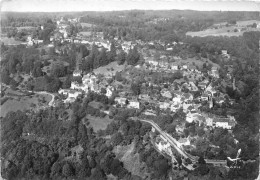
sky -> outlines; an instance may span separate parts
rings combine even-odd
[[[184,9],[204,11],[210,11],[214,10],[219,11],[260,11],[260,0],[252,1],[254,0],[231,0],[227,1],[223,0],[1,0],[1,11],[6,11],[29,12],[55,12],[78,11],[106,11],[129,10],[133,9],[152,10],[161,10],[178,9],[182,10]]]

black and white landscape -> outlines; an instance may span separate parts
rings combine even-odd
[[[99,5],[89,0],[64,1],[64,7],[60,1],[35,0],[27,1],[2,1],[1,22],[1,64],[0,68],[1,86],[1,109],[0,113],[1,127],[1,179],[12,180],[43,179],[64,180],[62,179],[89,180],[142,180],[176,180],[246,180],[257,179],[259,171],[259,94],[258,86],[260,27],[260,17],[257,4],[253,2],[216,2],[212,2],[188,1],[184,3],[177,1],[118,1],[118,6],[115,0],[107,1],[99,0]]]

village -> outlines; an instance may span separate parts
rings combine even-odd
[[[107,110],[103,112],[110,116],[110,110],[114,108],[123,109],[134,109],[141,113],[138,117],[160,121],[157,115],[164,115],[168,114],[173,115],[183,113],[183,118],[176,121],[174,130],[166,134],[175,140],[175,146],[187,156],[186,158],[181,154],[181,162],[178,167],[183,167],[190,170],[194,170],[199,156],[188,154],[193,151],[197,149],[196,144],[203,139],[207,144],[207,146],[219,151],[220,147],[216,146],[207,139],[204,139],[193,134],[187,135],[187,130],[190,125],[202,129],[203,132],[209,132],[217,128],[225,129],[232,137],[232,129],[236,126],[236,121],[233,115],[226,113],[222,115],[217,115],[210,112],[215,108],[228,107],[235,103],[235,100],[219,90],[220,82],[219,66],[211,62],[207,58],[192,60],[184,60],[183,57],[172,55],[166,52],[172,51],[175,46],[186,47],[186,44],[179,42],[174,42],[167,44],[160,41],[154,41],[146,43],[139,40],[133,42],[120,40],[116,36],[113,41],[115,42],[117,55],[122,51],[127,53],[136,46],[143,58],[143,62],[131,67],[125,64],[119,65],[115,62],[111,63],[112,68],[104,68],[100,71],[84,72],[81,67],[81,62],[87,59],[82,57],[82,52],[77,52],[77,57],[76,68],[73,72],[73,78],[80,81],[72,81],[70,87],[65,89],[61,88],[55,101],[60,101],[67,105],[75,102],[77,98],[84,98],[91,92],[105,96],[109,99],[113,99],[114,105]],[[68,35],[67,29],[68,23],[78,23],[79,19],[69,19],[65,22],[62,17],[57,23],[57,28],[53,36],[50,37],[50,42],[46,47],[53,48],[57,55],[61,55],[64,48],[68,47],[72,44],[84,44],[91,51],[93,44],[97,45],[100,52],[105,48],[107,52],[111,51],[111,42],[104,39],[102,32],[77,33],[77,35],[72,37]],[[152,140],[155,148],[161,153],[169,157],[174,165],[178,165],[178,152],[162,134],[158,134]],[[216,166],[221,166],[229,168],[227,165],[227,160],[209,159],[205,158],[207,163]],[[44,40],[34,39],[30,36],[27,37],[27,46],[42,46]],[[230,71],[226,74],[227,80],[234,90],[236,90],[236,84],[235,80],[232,76],[232,66],[230,66]],[[221,56],[225,59],[231,58],[226,50],[221,50]],[[150,46],[154,47],[159,46],[162,50],[156,51]],[[48,73],[47,67],[42,67],[43,71]],[[191,160],[187,157],[196,157]],[[234,144],[239,143],[235,139]],[[136,87],[131,86],[136,83]],[[133,92],[135,87],[137,92]],[[60,44],[58,47],[57,42]]]

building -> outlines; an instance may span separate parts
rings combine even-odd
[[[170,107],[170,104],[166,102],[159,102],[159,108],[162,109],[166,110],[167,109]]]
[[[209,98],[208,94],[204,94],[206,93],[202,94],[200,98],[202,102],[203,101],[208,101],[209,99]]]
[[[171,99],[172,97],[172,96],[171,92],[166,89],[162,89],[161,91],[161,95],[164,97]]]
[[[139,109],[140,107],[140,103],[138,101],[134,100],[130,100],[128,106],[128,108],[132,108]]]
[[[127,99],[122,97],[116,97],[114,101],[118,104],[122,106],[125,105],[126,105]]]
[[[235,118],[233,116],[229,116],[226,118],[214,118],[213,121],[213,125],[217,126],[215,127],[220,127],[224,129],[228,129],[229,130],[233,128],[236,124]]]
[[[112,95],[114,90],[114,87],[110,86],[109,85],[106,89],[106,95],[109,99]]]
[[[207,86],[208,85],[204,82],[199,82],[198,85],[198,87],[202,88],[200,89],[205,89]]]
[[[73,72],[73,76],[76,77],[81,77],[82,75],[82,71],[80,70],[74,70]]]

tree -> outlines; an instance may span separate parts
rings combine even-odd
[[[132,83],[131,85],[131,89],[135,95],[139,95],[141,91],[141,85],[138,83]]]
[[[71,87],[71,78],[68,76],[66,76],[66,78],[62,85],[63,90],[64,89],[67,89]]]
[[[11,78],[10,78],[8,70],[4,69],[1,74],[1,82],[5,83],[6,85],[10,85],[9,84],[11,80]]]
[[[136,45],[132,50],[131,48],[127,56],[126,60],[129,65],[135,65],[139,60],[140,56],[137,50],[137,49]]]
[[[114,146],[116,146],[120,144],[122,142],[123,138],[122,134],[119,132],[115,134],[111,137],[111,141]]]
[[[122,50],[121,50],[117,57],[117,61],[119,65],[125,64],[124,63],[126,59],[126,53]]]
[[[62,174],[67,177],[73,176],[74,172],[73,174],[73,168],[69,163],[65,163],[63,166],[62,170]]]

